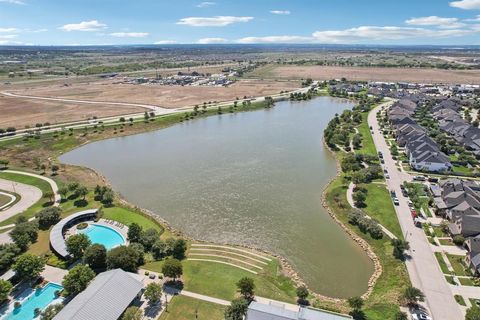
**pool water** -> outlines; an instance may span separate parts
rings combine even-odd
[[[104,245],[107,250],[109,250],[115,247],[120,245],[124,245],[126,242],[123,236],[119,233],[113,229],[109,227],[97,224],[90,224],[88,227],[82,230],[79,230],[79,234],[80,233],[86,234],[92,243],[100,244]]]
[[[55,292],[63,289],[64,288],[60,285],[52,283],[49,283],[42,288],[33,291],[33,292],[29,290],[25,292],[25,298],[18,300],[13,301],[10,305],[8,310],[6,316],[0,316],[0,319],[11,320],[26,320],[35,319],[34,309],[38,309],[43,310],[49,305],[53,302],[60,303],[63,299],[55,297]],[[13,308],[15,301],[19,301],[22,305],[18,308]]]

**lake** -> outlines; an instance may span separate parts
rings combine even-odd
[[[156,131],[94,142],[60,156],[62,162],[90,167],[104,175],[124,198],[134,204],[152,211],[189,236],[208,241],[217,241],[253,246],[285,256],[313,291],[333,297],[349,297],[364,294],[374,266],[367,256],[331,218],[321,204],[321,194],[328,182],[336,173],[335,161],[322,142],[323,131],[335,114],[353,106],[350,102],[328,97],[322,97],[306,102],[277,102],[275,108],[196,119]]]

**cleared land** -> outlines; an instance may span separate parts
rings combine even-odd
[[[480,84],[480,70],[453,70],[431,69],[409,68],[389,68],[367,67],[349,67],[327,66],[269,66],[259,68],[249,75],[253,77],[283,79],[300,79],[311,78],[317,80],[327,80],[344,77],[350,80],[379,81],[395,82],[399,81],[425,83],[455,83]]]
[[[115,84],[113,79],[88,83],[73,83],[68,86],[58,84],[43,87],[21,88],[8,87],[9,92],[22,95],[92,101],[149,104],[169,108],[184,107],[211,101],[229,101],[237,98],[263,96],[277,94],[281,91],[293,90],[299,88],[300,82],[268,81],[240,81],[228,87],[211,87],[144,85],[122,84]],[[66,102],[39,100],[1,96],[0,101],[0,127],[12,126],[22,128],[27,125],[33,125],[46,122],[55,123],[87,119],[95,116],[102,117],[141,112],[147,110],[140,107],[116,106],[101,104],[86,104]],[[4,85],[0,90],[7,90]]]

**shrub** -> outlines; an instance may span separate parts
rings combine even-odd
[[[463,246],[464,242],[465,242],[465,238],[461,235],[455,235],[453,238],[453,243],[458,246]]]

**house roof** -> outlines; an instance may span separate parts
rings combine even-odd
[[[124,271],[120,269],[114,269],[109,271],[101,273],[94,279],[86,289],[71,300],[54,318],[54,320],[114,320],[118,319],[139,293],[143,287],[142,277],[136,274]]]
[[[247,311],[246,320],[342,320],[353,319],[350,316],[323,310],[306,307],[299,307],[298,311],[295,311],[285,308],[286,305],[274,303],[266,304],[253,301],[249,306]]]

